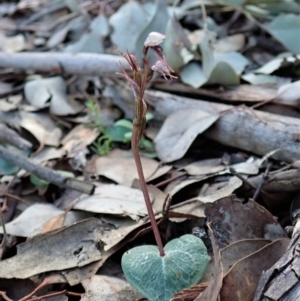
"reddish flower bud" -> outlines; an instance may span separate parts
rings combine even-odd
[[[173,71],[170,67],[166,62],[166,61],[159,60],[150,68],[154,71],[160,73],[167,81],[167,75],[170,78],[176,78],[176,76],[172,76],[171,73]]]
[[[130,66],[132,70],[138,72],[140,71],[140,67],[137,59],[134,55],[132,55],[127,52],[128,53],[122,53],[123,57],[126,59]]]

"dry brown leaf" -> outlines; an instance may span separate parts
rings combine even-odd
[[[271,241],[266,239],[247,239],[245,240],[241,240],[229,245],[229,246],[225,247],[221,252],[222,262],[224,270],[224,275],[226,275],[234,265],[237,261],[257,251],[270,243],[271,243]]]
[[[7,37],[6,35],[1,32],[0,35],[0,48],[3,52],[10,53],[18,52],[26,49],[26,43],[25,38],[23,34],[19,34],[11,37]]]
[[[96,139],[99,134],[99,130],[96,128],[90,128],[84,125],[79,125],[74,128],[63,138],[61,143],[63,144],[62,150],[66,152],[69,158],[74,158],[77,154],[81,153],[86,154],[88,153],[88,151],[86,147],[90,144]]]
[[[276,240],[255,252],[247,256],[236,262],[228,274],[224,277],[222,289],[220,294],[221,300],[240,301],[252,301],[262,272],[268,269],[285,253],[290,242],[290,239],[286,238],[281,238],[283,239]]]
[[[26,209],[16,218],[10,222],[6,224],[6,230],[8,234],[16,236],[27,237],[32,237],[43,232],[49,231],[53,225],[53,222],[57,227],[60,223],[60,216],[64,216],[65,212],[59,209],[51,204],[33,204]],[[85,212],[69,211],[66,215],[61,226],[67,226],[86,218],[87,218],[91,215]],[[0,233],[3,233],[3,229],[1,225],[0,229]],[[49,221],[52,220],[52,222]]]
[[[96,174],[104,176],[114,181],[119,184],[131,187],[134,179],[138,179],[138,176],[134,159],[131,151],[124,151],[119,149],[115,149],[106,156],[104,156],[97,158],[95,164]],[[155,179],[163,175],[169,171],[173,167],[169,166],[164,166],[160,167],[158,162],[154,160],[149,158],[141,157],[142,164],[145,177],[147,181]]]
[[[238,178],[235,176],[231,177],[227,183],[218,183],[214,185],[210,185],[206,191],[207,192],[203,195],[201,194],[196,197],[191,199],[191,200],[195,200],[199,201],[203,203],[212,203],[220,199],[232,194],[235,190],[241,186],[242,186],[242,181]]]
[[[300,104],[300,80],[281,86],[278,90],[277,96],[275,97],[274,102],[280,104],[291,106],[298,108],[299,108]]]
[[[62,131],[48,115],[41,113],[34,113],[22,112],[21,117],[20,126],[28,131],[43,145],[55,146],[56,147],[60,145],[60,141],[62,136]]]
[[[137,292],[124,280],[116,277],[101,275],[94,275],[91,279],[87,279],[82,282],[82,284],[85,289],[86,293],[82,296],[81,301],[97,301],[101,300],[102,301],[128,301],[137,300],[143,297]]]
[[[96,188],[94,194],[89,196],[83,195],[79,197],[73,208],[78,210],[82,210],[91,212],[111,214],[116,214],[124,216],[131,216],[135,218],[138,216],[143,216],[147,215],[147,211],[143,195],[141,191],[139,190],[124,186],[111,184],[103,184]],[[152,201],[154,197],[150,196]]]
[[[188,202],[184,204],[181,205],[180,203],[174,206],[171,206],[171,207],[170,211],[173,212],[184,214],[189,214],[199,218],[205,218],[204,209],[205,211],[205,204],[202,203],[198,201],[191,201],[193,202]],[[171,221],[177,222],[181,222],[187,219],[185,218],[170,218]]]
[[[34,237],[22,244],[18,245],[17,255],[14,256],[4,261],[0,261],[0,278],[11,279],[9,278],[25,279],[34,275],[50,271],[58,271],[83,266],[102,259],[102,255],[106,252],[100,247],[103,243],[103,238],[109,236],[109,231],[114,227],[108,225],[97,219],[87,219],[68,227],[43,234]]]
[[[42,230],[41,228],[41,233],[45,233],[50,231],[53,230],[58,229],[62,227],[63,227],[65,217],[65,213],[62,213],[61,215],[55,216],[50,219],[44,224]]]
[[[229,36],[220,39],[213,44],[213,49],[217,52],[223,52],[240,51],[244,48],[245,44],[245,35],[243,34],[237,34]]]
[[[189,175],[201,175],[214,174],[226,169],[226,166],[221,164],[221,159],[217,158],[215,159],[209,159],[197,161],[187,165],[183,168],[188,172]]]
[[[282,237],[286,237],[287,235],[273,215],[264,208],[251,199],[245,204],[244,204],[233,195],[221,199],[213,203],[210,203],[206,205],[205,213],[208,219],[211,223],[212,230],[214,231],[218,246],[222,248],[240,240],[255,238],[276,239]]]

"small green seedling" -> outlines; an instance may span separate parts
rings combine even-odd
[[[92,100],[87,100],[86,105],[91,121],[90,126],[98,128],[101,135],[91,146],[91,149],[100,156],[108,154],[112,150],[114,142],[129,144],[132,138],[133,126],[133,122],[126,119],[121,119],[115,122],[112,126],[106,127],[103,126],[101,117],[99,113],[99,108],[96,103]],[[143,136],[140,141],[139,148],[145,156],[150,157],[156,157],[156,153],[154,150],[154,146],[152,141],[148,139]],[[148,113],[146,115],[146,122],[153,118],[152,114]]]
[[[167,63],[163,53],[163,49],[159,45],[166,36],[152,31],[148,36],[144,44],[143,53],[143,68],[141,69],[136,57],[128,53],[122,54],[128,62],[133,73],[132,77],[123,70],[122,74],[127,80],[133,92],[135,100],[135,117],[133,121],[131,144],[139,178],[140,184],[144,197],[149,217],[154,234],[157,246],[147,245],[136,247],[128,251],[123,255],[121,263],[124,274],[129,283],[139,292],[150,301],[169,301],[175,293],[198,283],[204,274],[208,264],[209,259],[206,248],[201,239],[193,235],[188,234],[171,241],[163,248],[163,245],[151,203],[144,175],[139,152],[139,144],[141,141],[146,123],[146,116],[147,106],[143,97],[147,85],[152,78],[154,71],[163,75],[165,79],[174,77],[171,74],[172,70]],[[158,60],[151,68],[148,63],[148,50],[151,49],[156,53]]]

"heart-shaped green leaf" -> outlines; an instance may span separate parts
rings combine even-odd
[[[185,235],[169,242],[165,247],[165,256],[161,257],[158,250],[157,246],[149,245],[140,246],[127,251],[122,258],[122,268],[127,280],[133,287],[150,301],[169,301],[175,293],[198,283],[202,277],[207,267],[209,259],[206,248],[201,239],[193,235]]]

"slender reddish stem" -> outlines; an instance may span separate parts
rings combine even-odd
[[[139,138],[138,140],[139,132],[139,124],[134,124],[133,130],[132,141],[132,149],[135,161],[138,174],[141,187],[144,197],[149,217],[154,234],[159,251],[160,255],[161,256],[165,256],[165,254],[161,238],[158,227],[156,221],[153,209],[151,202],[144,175],[140,156],[138,148]]]

